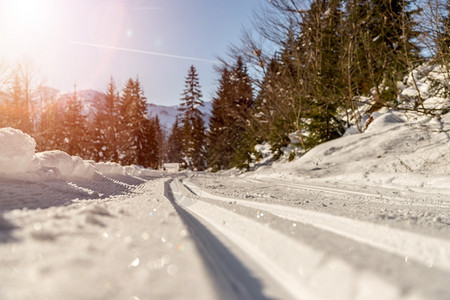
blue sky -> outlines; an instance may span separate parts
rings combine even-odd
[[[139,76],[149,102],[164,105],[174,105],[179,103],[179,98],[184,86],[184,78],[190,65],[194,64],[198,70],[205,101],[210,101],[215,92],[217,76],[212,67],[218,56],[225,57],[230,43],[239,41],[242,27],[250,24],[252,11],[264,0],[65,0],[0,0],[0,56],[10,61],[19,58],[27,57],[33,61],[39,78],[44,78],[46,84],[64,91],[72,91],[75,82],[79,90],[90,88],[104,90],[111,74],[120,89],[129,77]]]

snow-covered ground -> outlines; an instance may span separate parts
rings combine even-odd
[[[351,184],[393,187],[401,187],[418,191],[437,192],[445,193],[450,195],[450,113],[438,117],[422,116],[394,110],[373,113],[374,118],[364,133],[350,134],[338,139],[319,145],[301,157],[288,164],[281,162],[276,163],[267,167],[263,166],[248,176],[257,177],[287,178],[305,181],[324,182],[335,182]]]
[[[396,110],[384,109],[373,113],[365,121],[363,134],[350,129],[346,136],[319,146],[291,162],[263,163],[252,172],[243,173],[232,171],[219,174],[179,172],[175,165],[167,165],[165,172],[131,166],[85,161],[60,151],[35,153],[35,140],[18,130],[7,128],[0,129],[0,299],[304,299],[450,299],[450,263],[450,113],[432,117]],[[450,99],[438,98],[447,106]],[[404,88],[404,95],[414,92]]]

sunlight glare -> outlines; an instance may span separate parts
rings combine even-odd
[[[43,0],[5,0],[1,2],[3,3],[2,10],[4,12],[3,16],[8,30],[13,32],[17,34],[23,34],[40,29],[45,21],[46,17],[50,17],[47,14],[48,8],[47,1]]]
[[[51,25],[55,18],[55,11],[53,5],[52,0],[0,0],[0,41],[1,51],[3,55],[13,55],[22,52],[29,51],[37,46],[41,46],[45,43],[48,43],[52,30]]]

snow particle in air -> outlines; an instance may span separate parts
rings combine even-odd
[[[172,276],[174,276],[178,274],[178,267],[176,265],[172,264],[170,264],[167,268],[167,273]]]
[[[140,263],[140,259],[138,258],[134,259],[128,266],[128,268],[138,267]]]
[[[180,229],[180,236],[182,237],[186,237],[187,235],[187,230],[186,229],[182,229],[181,231]]]
[[[105,238],[109,238],[109,234],[106,232],[105,232],[101,235]]]
[[[141,236],[143,240],[149,240],[150,236],[147,232],[142,232]]]
[[[165,237],[163,237],[165,236],[161,237],[161,241],[164,243],[168,242],[167,241]]]
[[[163,255],[161,259],[162,264],[165,265],[169,264],[171,261],[171,257],[168,255]]]
[[[295,223],[293,223],[292,226],[295,227],[298,225]]]
[[[37,231],[41,230],[42,228],[42,224],[38,222],[34,222],[36,223],[33,223],[33,229]]]

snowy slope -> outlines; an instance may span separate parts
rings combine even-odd
[[[406,77],[405,83],[400,83],[401,92],[399,96],[400,105],[399,110],[384,108],[372,113],[364,113],[370,106],[361,107],[362,118],[360,126],[365,131],[361,133],[357,130],[355,125],[349,128],[343,137],[317,146],[302,156],[289,163],[282,161],[269,166],[263,166],[254,172],[244,175],[256,177],[279,177],[324,182],[340,182],[366,184],[377,186],[422,189],[450,194],[450,112],[450,100],[444,93],[433,92],[433,88],[439,80],[443,85],[447,80],[438,67],[422,66],[413,72],[418,90],[414,86],[412,74]],[[412,111],[413,101],[417,98],[419,93],[423,99],[423,107],[433,110],[434,116]],[[267,156],[268,145],[258,145],[258,150]]]

